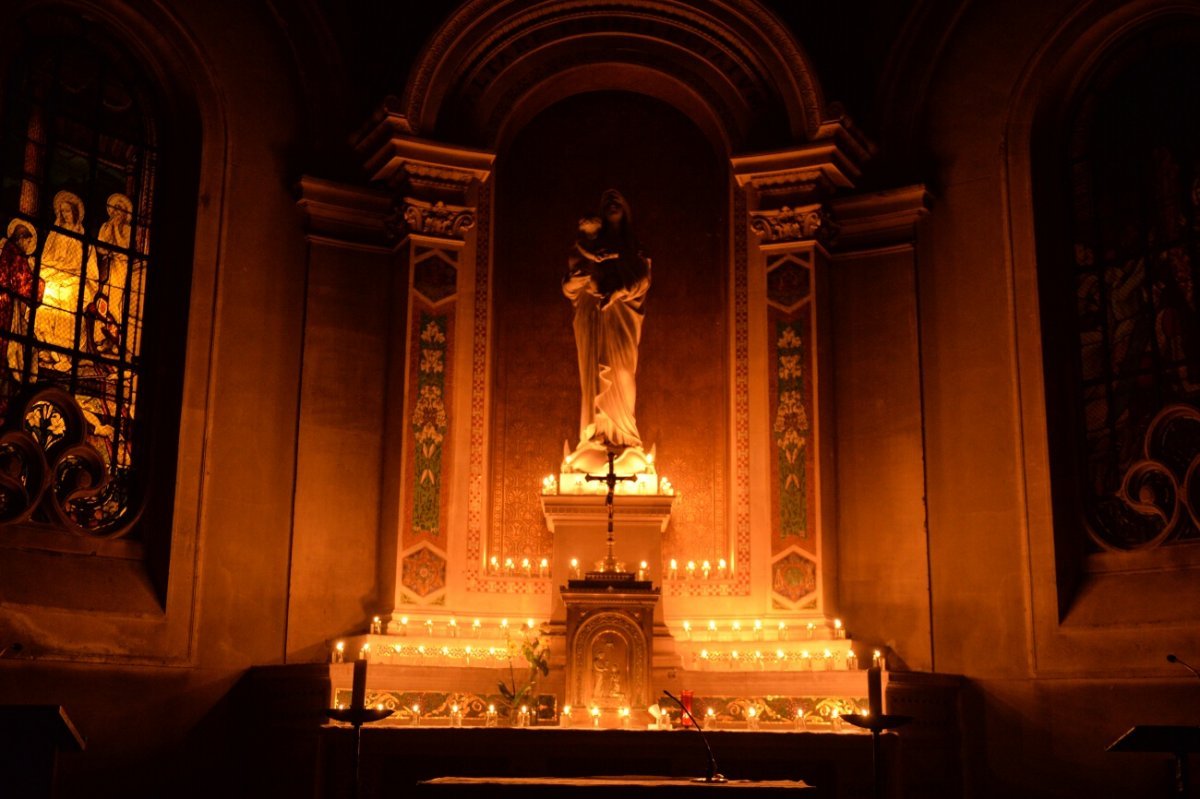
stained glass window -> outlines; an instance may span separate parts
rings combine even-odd
[[[139,387],[144,375],[141,357],[146,282],[153,269],[151,248],[156,166],[155,130],[139,70],[122,53],[83,21],[54,19],[24,23],[23,50],[5,67],[0,158],[0,409],[8,435],[0,438],[0,499],[0,521],[50,521],[82,533],[111,536],[125,533],[137,517]],[[39,444],[44,462],[33,465],[27,437]],[[43,504],[38,469],[46,470]]]
[[[1194,44],[1147,42],[1108,74],[1102,74],[1081,103],[1068,147],[1075,320],[1073,336],[1077,338],[1079,433],[1084,453],[1081,474],[1083,509],[1093,549],[1128,549],[1200,539],[1200,472],[1195,468],[1200,457],[1200,219],[1200,56]]]

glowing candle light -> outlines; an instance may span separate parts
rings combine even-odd
[[[344,662],[345,642],[340,640],[335,643],[333,651],[332,662],[336,663],[340,663]]]
[[[474,637],[478,638],[481,633],[481,622],[479,618],[474,618],[472,625],[472,633]]]
[[[422,644],[417,646],[417,652],[419,656],[424,657],[426,653],[426,648],[424,644]]]
[[[622,707],[619,709],[619,713],[621,720],[622,728],[628,730],[631,726],[631,715],[630,708],[626,707]]]
[[[833,666],[833,657],[832,653],[829,649],[825,649],[823,654],[824,666],[824,670],[830,670]]]
[[[676,559],[672,558],[669,562],[669,572],[668,577],[673,580],[677,578],[678,568],[678,564]]]
[[[759,718],[757,708],[752,706],[747,709],[748,730],[759,730]]]
[[[465,657],[466,665],[470,665],[471,658],[473,653],[473,648],[470,644],[465,647]]]
[[[526,628],[531,631],[535,628],[535,619],[530,618],[526,620]]]
[[[450,712],[450,721],[451,727],[458,728],[462,727],[462,714],[459,705],[456,703],[451,705]]]
[[[875,649],[873,655],[873,659],[872,663],[873,667],[881,668],[881,669],[885,667],[884,659],[881,650]]]
[[[518,719],[518,727],[523,728],[528,727],[529,713],[528,706],[522,705],[519,710]]]
[[[696,566],[695,561],[689,560],[686,567],[687,573],[688,578],[694,578],[695,576]]]
[[[494,704],[489,704],[485,716],[485,727],[495,727],[497,723],[497,716]]]
[[[515,569],[514,559],[510,557],[507,557],[504,562],[505,573],[508,575],[512,575],[514,573]]]
[[[786,658],[786,654],[783,649],[776,649],[776,657],[777,661],[783,662]]]
[[[646,574],[648,567],[648,563],[644,560],[640,562],[638,571],[636,577],[638,581],[644,581],[646,578]]]
[[[489,561],[489,569],[490,573],[494,574],[499,571],[499,558],[496,556],[492,556]]]
[[[378,702],[380,703],[377,703],[376,708],[378,711],[382,711],[384,709],[384,705],[382,702]]]
[[[731,653],[731,666],[735,668],[740,664],[740,656],[738,650],[734,649]]]
[[[714,708],[710,706],[706,710],[704,720],[704,728],[709,729],[715,721],[716,715]]]
[[[411,708],[413,716],[413,726],[420,726],[421,712],[421,708],[419,704],[414,704]]]
[[[847,651],[846,664],[848,670],[857,670],[858,666],[857,656],[853,649]]]
[[[708,560],[704,560],[702,564],[702,573],[704,579],[709,579],[712,569],[711,564]]]
[[[807,636],[810,640],[814,637],[815,629],[815,624],[812,622],[808,622],[806,626]]]
[[[741,622],[736,620],[732,622],[731,627],[732,631],[735,635],[741,632]]]
[[[691,628],[690,621],[684,620],[682,623],[682,627],[685,634],[686,640],[691,640]]]
[[[804,670],[811,670],[811,659],[810,654],[807,650],[801,651],[801,668]]]
[[[565,727],[570,727],[573,720],[572,713],[573,707],[569,705],[564,705],[560,714],[560,726]]]
[[[382,634],[382,620],[380,616],[374,616],[372,620],[370,632],[373,634]]]
[[[451,617],[448,623],[448,630],[451,637],[457,637],[458,633],[458,627],[456,619]]]
[[[834,619],[834,635],[835,639],[845,639],[845,631],[841,619]]]
[[[428,619],[425,623],[426,634],[432,637],[434,629],[434,622],[432,619]]]
[[[832,712],[831,719],[832,728],[834,732],[840,732],[843,730],[844,724],[839,711],[836,707]]]
[[[806,729],[806,721],[804,712],[802,708],[798,708],[796,712],[793,728],[797,731],[802,731]]]
[[[593,728],[599,728],[600,724],[600,718],[601,712],[599,707],[593,706],[590,711],[592,718]]]
[[[541,558],[539,565],[539,578],[545,578],[549,576],[549,562],[547,558]]]
[[[444,657],[449,657],[450,651],[448,646],[441,646],[441,655]]]
[[[718,561],[718,572],[720,577],[723,578],[726,576],[727,566],[727,560],[721,557]]]
[[[526,557],[522,559],[522,569],[526,577],[532,577],[532,568],[530,559]]]
[[[370,650],[370,643],[365,643],[361,648],[358,655],[358,659],[365,660],[369,662]]]
[[[755,660],[757,665],[761,670],[764,666],[763,655],[761,651],[756,650],[755,655]]]
[[[763,624],[761,618],[754,621],[753,627],[754,631],[754,636],[755,640],[762,640],[763,634]]]
[[[500,628],[503,633],[507,633],[508,628],[509,624],[507,618],[503,618],[500,622]]]
[[[580,579],[580,573],[579,562],[577,558],[573,557],[570,560],[570,566],[573,579]]]
[[[715,620],[710,619],[707,626],[710,633],[717,633],[717,624]]]
[[[407,635],[408,627],[409,620],[407,616],[402,616],[400,620],[400,624],[399,633],[402,637]]]

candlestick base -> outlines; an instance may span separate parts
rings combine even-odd
[[[349,707],[345,708],[330,708],[325,711],[329,718],[359,727],[366,723],[372,723],[383,719],[393,714],[393,709],[366,707],[358,708]]]
[[[909,716],[881,714],[877,715],[871,714],[845,714],[840,717],[854,726],[876,732],[899,728],[912,722],[913,718]]]

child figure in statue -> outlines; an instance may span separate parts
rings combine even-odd
[[[582,219],[561,288],[574,307],[574,329],[581,386],[580,439],[575,451],[566,455],[566,466],[582,473],[601,470],[606,464],[608,449],[619,450],[617,465],[624,473],[644,471],[646,462],[635,418],[637,357],[644,312],[644,301],[651,282],[651,263],[633,232],[629,204],[619,192],[610,188],[601,198],[599,215]]]

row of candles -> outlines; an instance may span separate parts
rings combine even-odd
[[[434,637],[456,638],[463,637],[480,638],[489,637],[494,630],[501,637],[505,637],[512,631],[518,628],[518,624],[511,625],[507,618],[500,619],[497,627],[493,629],[490,624],[486,628],[478,617],[471,622],[460,625],[455,616],[438,623],[431,617],[420,623],[410,623],[409,617],[403,616],[385,625],[381,617],[375,615],[370,626],[370,634],[379,635],[386,633],[391,635],[406,636],[413,634]],[[537,622],[531,618],[524,621],[521,631],[531,632],[537,629]]]
[[[716,620],[710,619],[705,626],[695,627],[690,620],[683,620],[680,626],[683,640],[694,641],[751,641],[772,640],[772,631],[758,618],[745,627],[740,620],[733,620],[726,629],[722,629]],[[781,620],[775,625],[774,636],[775,640],[790,640],[794,637],[801,637],[808,640],[817,639],[818,630],[824,631],[824,627],[819,628],[815,622],[806,623],[803,633],[797,634],[789,626],[787,622]],[[841,619],[834,619],[831,638],[839,640],[846,639],[846,631]]]
[[[798,652],[777,649],[772,653],[765,653],[760,650],[742,652],[736,649],[727,652],[703,649],[698,652],[691,653],[689,667],[695,670],[739,669],[743,668],[779,671],[812,671],[857,670],[859,666],[858,655],[852,650],[847,651],[824,649],[822,653],[813,654],[806,650]],[[884,667],[882,651],[874,650],[872,664],[876,667]]]
[[[813,622],[808,622],[801,633],[795,634],[785,620],[777,622],[773,630],[759,618],[744,626],[740,620],[732,620],[725,629],[715,620],[710,618],[706,625],[695,627],[690,620],[682,620],[680,627],[683,640],[702,642],[789,640],[794,637],[812,640],[817,638],[818,626]],[[381,616],[374,616],[369,633],[376,635],[387,634],[406,636],[413,630],[428,637],[464,637],[483,638],[492,632],[490,625],[486,628],[479,617],[460,625],[455,616],[440,622],[428,617],[424,622],[410,623],[409,617],[403,616],[385,625]],[[841,619],[833,619],[832,639],[846,639],[846,632]],[[509,619],[499,619],[497,631],[502,638],[511,631]],[[524,630],[533,631],[537,626],[533,619],[526,619]],[[641,562],[637,575],[639,580],[645,579],[645,562]],[[578,561],[572,559],[572,570],[578,572]]]

